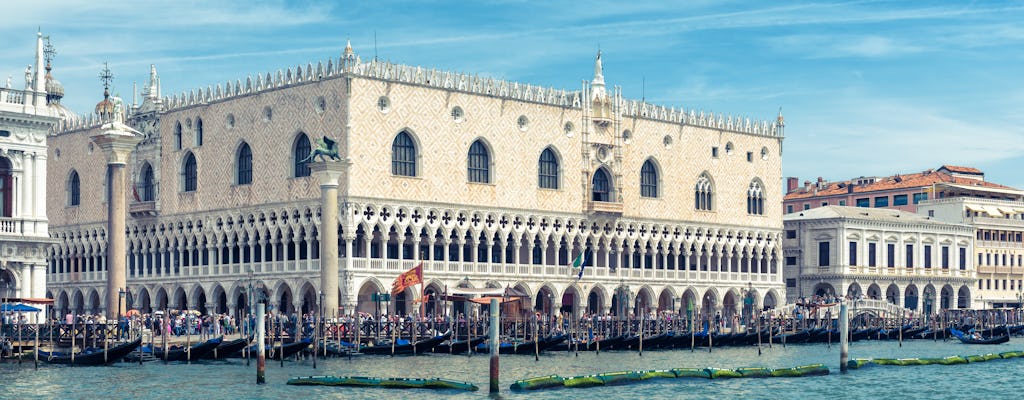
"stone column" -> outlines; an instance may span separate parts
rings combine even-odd
[[[116,319],[118,310],[125,311],[124,299],[119,296],[119,290],[126,289],[126,173],[125,169],[129,154],[141,140],[141,135],[116,121],[102,126],[103,132],[91,137],[92,141],[102,149],[107,159],[107,187],[110,192],[110,198],[108,202],[107,223],[106,229],[108,237],[107,252],[108,271],[105,308],[107,319]]]
[[[339,278],[338,263],[339,259],[338,242],[338,193],[339,179],[345,171],[347,165],[339,162],[326,162],[322,161],[307,164],[313,175],[320,182],[321,192],[321,224],[320,231],[321,235],[320,256],[320,287],[324,294],[323,305],[327,318],[334,318],[337,312],[339,303]]]

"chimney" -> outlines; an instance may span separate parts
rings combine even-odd
[[[809,180],[805,180],[804,182],[804,186],[805,190],[809,191],[811,186],[811,181]]]
[[[854,189],[855,185],[851,183],[850,185],[847,185],[847,192],[848,194],[852,194],[854,191]]]
[[[788,177],[786,183],[786,189],[787,193],[793,192],[793,191],[799,187],[799,181],[797,177]]]

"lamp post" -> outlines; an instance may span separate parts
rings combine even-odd
[[[124,287],[118,287],[118,295],[119,299],[118,303],[117,324],[117,333],[119,340],[122,335],[122,312],[121,305],[124,301],[126,293]]]

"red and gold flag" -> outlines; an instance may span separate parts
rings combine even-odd
[[[398,276],[392,285],[392,289],[391,291],[392,295],[396,295],[409,287],[422,283],[423,280],[422,275],[422,262],[415,267]]]

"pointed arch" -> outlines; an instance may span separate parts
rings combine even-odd
[[[148,161],[143,163],[137,183],[137,192],[140,201],[147,202],[155,200],[155,180],[152,167]]]
[[[182,126],[180,121],[176,121],[174,128],[174,136],[173,138],[175,142],[175,150],[182,150]]]
[[[491,172],[492,162],[490,149],[486,142],[482,139],[477,139],[470,146],[467,157],[467,172],[468,182],[475,183],[491,183]]]
[[[610,202],[614,201],[611,177],[606,168],[603,166],[595,170],[592,180],[592,201]]]
[[[72,169],[69,175],[67,183],[67,206],[80,206],[80,180],[79,175],[76,170]]]
[[[557,153],[552,146],[548,146],[541,153],[538,163],[538,187],[544,189],[559,189],[560,184],[560,161]]]
[[[204,129],[203,121],[201,117],[197,117],[195,123],[196,129],[195,127],[194,143],[195,147],[199,147],[203,145],[203,141]]]
[[[764,186],[759,178],[755,178],[749,183],[747,194],[747,213],[751,215],[764,215]]]
[[[418,156],[416,143],[408,130],[403,130],[396,135],[392,144],[392,175],[417,177],[417,160]]]
[[[647,159],[642,166],[640,174],[640,191],[641,197],[650,198],[655,198],[659,197],[659,169],[653,157]]]
[[[709,211],[714,211],[714,183],[710,174],[705,171],[698,178],[695,187],[695,192],[694,197],[696,210]]]
[[[300,131],[297,134],[293,142],[292,150],[293,170],[293,177],[305,177],[310,176],[310,171],[305,160],[308,156],[311,150],[311,146],[309,138],[305,133]]]
[[[192,152],[187,152],[183,158],[181,172],[181,192],[193,192],[197,190],[197,164],[195,156]]]
[[[240,185],[252,184],[253,169],[252,160],[252,152],[250,147],[247,142],[242,141],[236,151],[236,158],[235,169],[236,175],[235,184]]]

